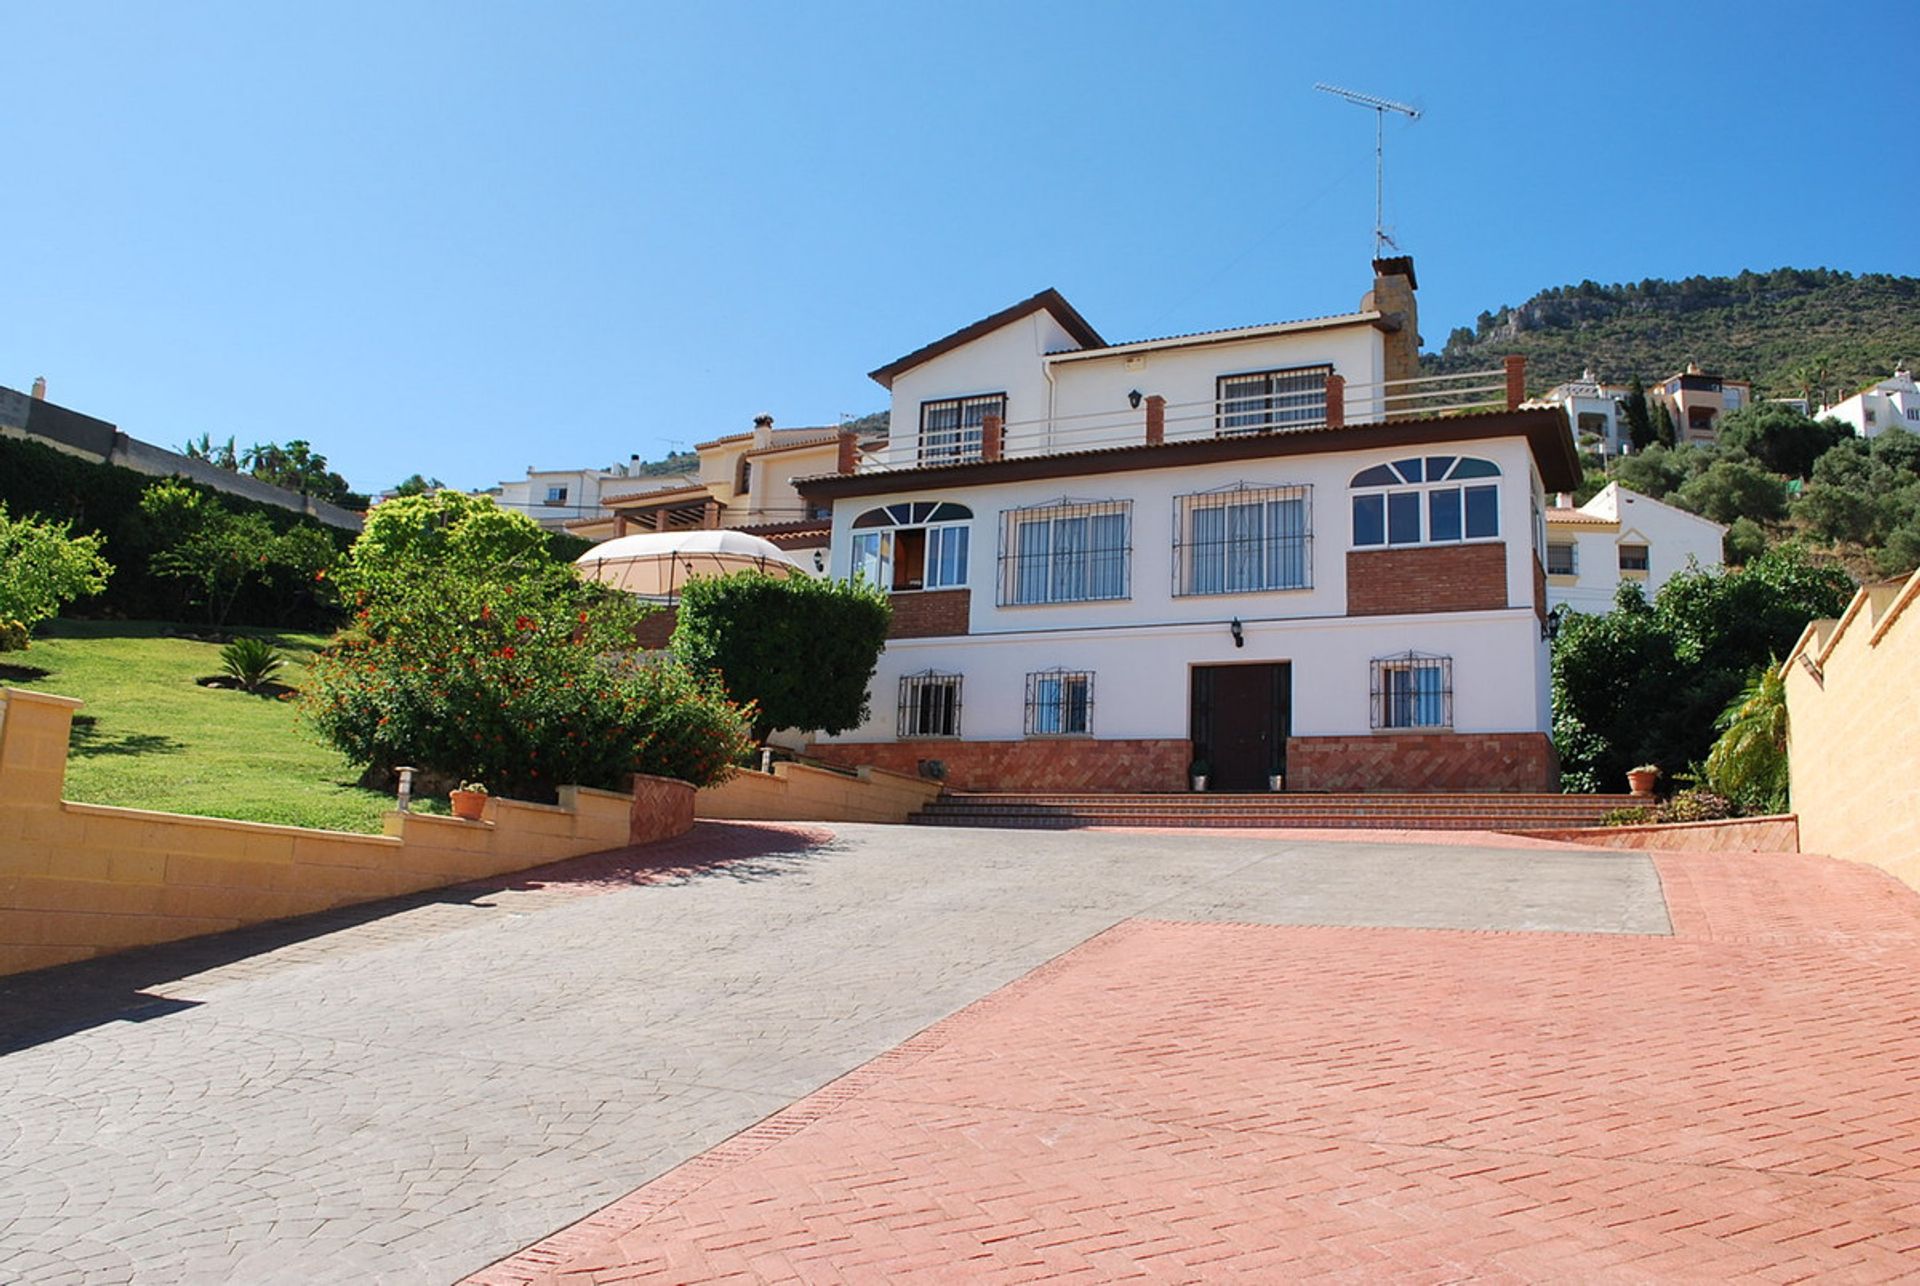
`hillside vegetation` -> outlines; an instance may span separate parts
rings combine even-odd
[[[1637,374],[1650,383],[1696,362],[1706,371],[1752,381],[1763,396],[1827,395],[1833,401],[1890,374],[1897,359],[1920,356],[1920,278],[1782,268],[1767,272],[1606,285],[1590,281],[1543,290],[1522,304],[1481,313],[1473,327],[1456,327],[1440,352],[1422,357],[1428,374],[1493,367],[1508,352],[1527,356],[1529,389],[1539,393],[1591,367],[1601,378],[1623,382]]]

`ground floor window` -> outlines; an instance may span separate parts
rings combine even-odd
[[[1376,729],[1443,728],[1452,726],[1451,658],[1411,652],[1372,660],[1371,707],[1371,726]]]
[[[929,671],[905,676],[900,680],[898,731],[899,737],[954,737],[960,735],[960,723],[962,676]]]
[[[1029,735],[1084,735],[1091,733],[1091,714],[1093,702],[1093,677],[1091,673],[1056,670],[1029,674],[1027,678],[1025,731]]]

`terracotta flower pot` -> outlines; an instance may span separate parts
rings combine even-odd
[[[450,793],[449,797],[452,814],[458,819],[480,821],[489,795],[483,793],[456,789]]]
[[[1659,775],[1656,771],[1636,771],[1627,774],[1630,791],[1635,796],[1644,797],[1651,796]]]

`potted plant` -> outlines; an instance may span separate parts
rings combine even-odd
[[[1210,771],[1210,765],[1205,758],[1196,758],[1191,761],[1189,768],[1189,773],[1191,789],[1196,793],[1203,792],[1207,789],[1208,776]]]
[[[1269,774],[1269,788],[1271,792],[1279,793],[1285,791],[1285,782],[1284,773],[1276,771]]]
[[[464,820],[481,820],[489,792],[485,784],[477,781],[464,782],[456,789],[450,792],[449,799],[452,812],[455,817]]]
[[[1644,764],[1629,770],[1627,776],[1631,794],[1637,797],[1651,797],[1655,784],[1661,775],[1661,768],[1655,764]]]

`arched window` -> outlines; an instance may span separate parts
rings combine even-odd
[[[1443,543],[1499,538],[1498,498],[1500,470],[1493,462],[1475,457],[1453,456],[1411,457],[1362,470],[1352,478],[1353,544],[1357,547]]]
[[[854,574],[881,588],[894,591],[953,588],[966,585],[971,509],[953,502],[903,502],[864,512],[853,521],[852,566]]]

